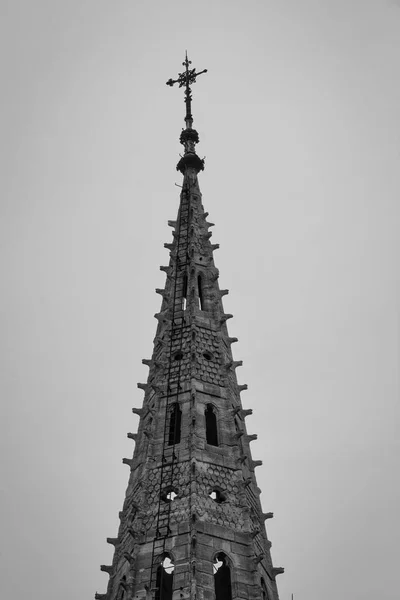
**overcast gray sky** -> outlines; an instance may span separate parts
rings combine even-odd
[[[181,176],[174,169],[181,149],[178,140],[184,117],[183,93],[164,84],[180,71],[186,47],[197,69],[209,68],[194,87],[194,118],[200,135],[199,154],[206,157],[206,169],[199,179],[205,207],[215,225],[212,241],[222,245],[216,256],[221,287],[231,289],[224,308],[235,315],[229,323],[230,335],[240,338],[234,349],[235,359],[245,361],[237,377],[250,388],[242,394],[243,405],[254,410],[247,429],[260,437],[253,444],[253,458],[264,462],[257,472],[264,510],[276,513],[268,528],[275,565],[286,567],[278,582],[281,600],[331,600],[398,600],[400,596],[399,373],[400,3],[393,0],[136,1],[132,0],[1,0],[1,210],[2,270],[0,303],[3,330],[1,379],[2,435],[0,596],[9,600],[89,599],[106,589],[107,578],[98,565],[111,563],[112,549],[104,538],[115,535],[129,472],[120,460],[133,452],[125,433],[138,427],[130,407],[142,405],[142,393],[135,384],[148,376],[140,358],[150,357],[160,299],[153,291],[165,282],[158,266],[169,260],[162,243],[172,241],[167,221],[176,217]]]

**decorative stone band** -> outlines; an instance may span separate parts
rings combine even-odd
[[[185,175],[185,171],[189,168],[193,168],[197,173],[200,171],[204,170],[204,159],[200,159],[196,153],[186,153],[180,160],[177,165],[176,169]]]

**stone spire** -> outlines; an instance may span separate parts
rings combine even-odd
[[[113,565],[100,567],[110,575],[106,594],[95,594],[98,600],[153,600],[279,600],[275,579],[284,570],[273,566],[264,522],[274,514],[262,512],[255,472],[262,462],[252,459],[250,444],[257,436],[247,434],[245,419],[252,411],[243,409],[240,393],[248,387],[237,383],[236,370],[243,362],[233,360],[231,345],[238,340],[229,336],[226,321],[233,316],[224,312],[222,298],[229,291],[218,288],[219,273],[214,263],[214,252],[219,246],[211,243],[211,224],[203,207],[197,176],[204,164],[195,151],[198,136],[192,125],[190,85],[198,74],[191,70],[186,55],[185,70],[176,81],[185,86],[186,126],[180,137],[186,151],[176,167],[184,174],[177,219],[168,223],[173,229],[172,242],[165,244],[170,256],[169,265],[160,267],[166,274],[165,288],[156,290],[162,297],[152,357],[143,361],[149,368],[148,382],[137,384],[144,393],[143,406],[132,411],[140,417],[138,431],[127,435],[136,443],[133,457],[122,461],[131,469],[117,537],[106,540],[115,547]]]

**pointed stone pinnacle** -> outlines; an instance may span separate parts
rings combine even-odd
[[[274,514],[273,512],[270,512],[266,513],[262,513],[262,520],[265,521],[269,519],[273,518]]]
[[[101,571],[106,572],[110,575],[112,571],[112,566],[110,565],[101,565],[100,568]]]
[[[161,295],[164,298],[168,297],[168,294],[164,288],[156,288],[155,291],[156,293]]]
[[[221,324],[225,323],[228,319],[233,318],[233,315],[231,314],[223,314],[221,317],[220,322]]]
[[[167,278],[170,279],[171,279],[172,275],[172,271],[171,267],[167,266],[160,266],[160,270],[166,273]]]
[[[112,545],[115,546],[120,542],[119,538],[113,538],[107,537],[106,539],[107,543]]]
[[[245,418],[253,414],[253,410],[251,409],[241,409],[241,411],[240,412],[242,417]]]
[[[253,469],[257,467],[262,466],[263,462],[264,461],[258,460],[252,460],[251,462],[251,466]]]
[[[230,361],[224,365],[224,368],[227,370],[234,370],[238,367],[243,365],[243,361]]]

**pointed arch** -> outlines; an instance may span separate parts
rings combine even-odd
[[[232,600],[232,583],[230,562],[227,556],[224,552],[220,552],[215,555],[213,567],[214,573],[215,600]]]
[[[188,280],[188,276],[186,272],[185,272],[183,276],[182,289],[182,308],[184,311],[187,307],[187,300]]]
[[[212,404],[207,404],[205,412],[206,439],[206,443],[214,446],[219,446],[218,440],[217,417],[214,408]]]
[[[266,584],[264,578],[261,578],[261,582],[262,600],[269,600],[269,598]]]
[[[204,296],[203,275],[199,272],[197,279],[197,286],[198,290],[199,304],[200,310],[205,310],[204,301]]]
[[[173,404],[173,406],[170,415],[169,431],[168,440],[168,446],[179,444],[181,439],[181,422],[182,412],[180,406],[178,402]]]
[[[164,553],[157,568],[155,600],[172,600],[173,592],[174,564],[173,557],[168,553]]]

